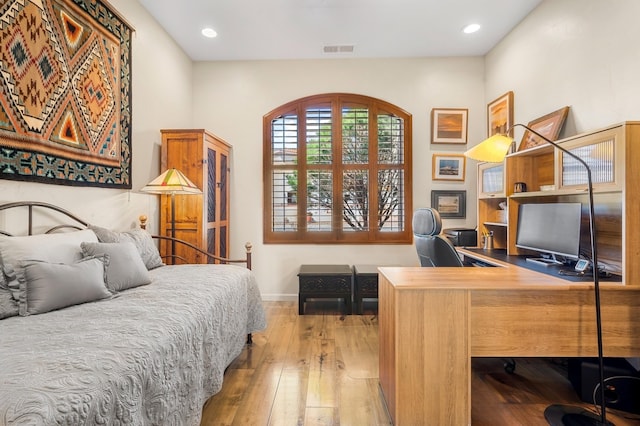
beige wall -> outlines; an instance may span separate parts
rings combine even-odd
[[[475,163],[468,162],[466,183],[444,183],[431,181],[431,158],[433,152],[463,152],[467,146],[430,145],[430,110],[435,107],[469,108],[469,139],[477,142],[485,133],[485,119],[483,58],[462,58],[371,60],[343,60],[257,61],[196,63],[194,68],[194,124],[207,128],[233,145],[232,176],[232,251],[237,254],[247,240],[253,242],[255,257],[255,269],[264,298],[297,297],[297,272],[301,264],[339,264],[418,265],[413,245],[262,245],[262,116],[289,101],[312,94],[334,92],[358,93],[382,99],[399,106],[413,115],[414,207],[429,206],[431,189],[468,190],[467,220],[447,220],[444,227],[475,227]]]
[[[640,52],[638,45],[640,34],[637,18],[640,14],[640,3],[636,0],[546,0],[527,17],[497,46],[486,57],[486,96],[490,100],[509,90],[514,90],[515,121],[524,124],[568,104],[571,108],[563,136],[569,136],[623,121],[640,119]]]
[[[54,203],[93,223],[118,229],[126,229],[134,226],[140,214],[146,214],[152,219],[157,218],[157,197],[139,193],[138,190],[159,173],[159,161],[160,127],[191,126],[192,62],[140,5],[137,1],[123,0],[110,0],[113,6],[137,30],[132,38],[133,61],[132,66],[132,121],[132,156],[133,162],[132,179],[133,191],[74,187],[18,182],[0,180],[0,202],[24,200],[33,200]],[[0,217],[0,227],[6,226],[4,217]],[[151,226],[157,226],[157,220],[152,220]]]

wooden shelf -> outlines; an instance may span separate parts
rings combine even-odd
[[[589,164],[594,182],[596,221],[599,261],[608,266],[610,272],[622,275],[623,282],[627,285],[640,286],[640,238],[632,231],[640,228],[640,199],[634,191],[640,178],[640,171],[636,166],[640,161],[640,122],[624,122],[555,142],[583,159]],[[528,254],[515,246],[520,204],[535,203],[580,202],[583,206],[583,230],[581,252],[590,253],[587,219],[588,213],[588,192],[584,167],[558,148],[548,144],[507,155],[504,163],[505,193],[503,197],[482,193],[480,186],[478,192],[478,230],[480,239],[484,227],[492,227],[494,231],[494,246],[506,248],[509,255]],[[497,221],[499,203],[507,201],[507,224]],[[518,193],[512,192],[517,182],[523,182],[530,191]],[[537,190],[544,185],[551,185],[556,189],[548,191]],[[479,166],[478,182],[481,186],[483,168]]]

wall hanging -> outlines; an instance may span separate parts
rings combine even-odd
[[[66,185],[131,188],[131,27],[106,2],[87,0],[12,0],[3,2],[0,11],[0,178]]]

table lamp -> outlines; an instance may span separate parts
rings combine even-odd
[[[583,159],[525,125],[521,124],[515,124],[505,131],[507,135],[515,126],[522,127],[576,160],[585,167],[587,175],[589,210],[590,238],[596,315],[597,339],[599,376],[600,414],[599,416],[580,407],[560,405],[551,405],[545,409],[545,418],[550,425],[613,425],[606,420],[606,411],[604,377],[604,362],[602,336],[600,294],[594,207],[591,169]],[[512,138],[504,134],[497,134],[492,136],[465,152],[465,156],[479,161],[494,162],[501,162],[507,154],[513,142]]]
[[[171,196],[171,247],[172,263],[175,263],[175,194],[186,195],[191,195],[202,194],[202,191],[193,183],[180,171],[174,168],[167,170],[150,182],[139,191],[143,192],[157,194],[166,194]]]

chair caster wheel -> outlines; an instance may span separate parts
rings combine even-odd
[[[508,374],[512,374],[515,372],[516,366],[515,361],[506,361],[504,364],[504,369]]]

